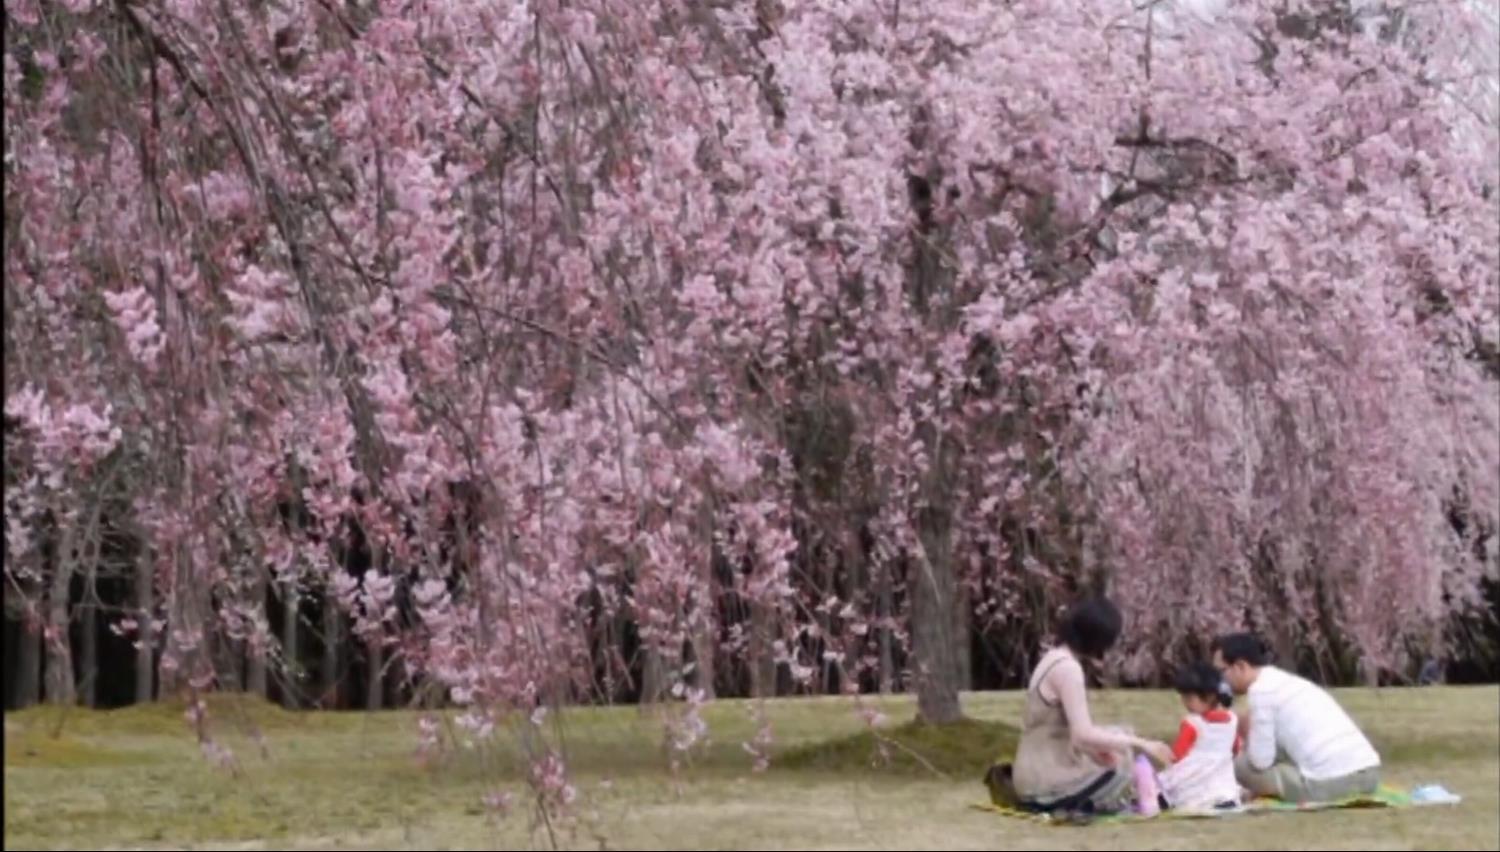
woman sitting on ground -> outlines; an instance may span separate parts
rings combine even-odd
[[[1066,616],[1058,633],[1059,643],[1040,659],[1029,681],[1020,740],[1013,769],[1006,779],[1006,767],[995,767],[986,781],[996,799],[1009,797],[999,791],[1008,785],[1020,807],[1037,812],[1111,812],[1125,809],[1133,802],[1132,763],[1135,751],[1143,752],[1159,765],[1171,764],[1172,749],[1164,742],[1141,739],[1124,728],[1097,726],[1091,716],[1082,660],[1100,660],[1119,638],[1122,622],[1120,612],[1107,598],[1099,597],[1079,602]]]

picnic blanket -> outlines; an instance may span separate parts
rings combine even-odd
[[[1312,803],[1296,803],[1273,798],[1258,798],[1237,809],[1214,811],[1166,811],[1155,817],[1146,817],[1131,813],[1092,815],[1086,817],[1037,813],[1001,806],[989,802],[973,805],[975,809],[1011,818],[1052,825],[1071,825],[1149,822],[1159,820],[1211,819],[1257,813],[1294,813],[1320,811],[1334,809],[1370,809],[1410,807],[1425,803],[1414,801],[1409,792],[1383,784],[1374,794],[1356,796],[1332,802]]]

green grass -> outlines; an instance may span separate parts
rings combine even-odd
[[[756,775],[741,745],[757,730],[748,702],[718,702],[705,711],[711,739],[675,777],[668,772],[660,722],[635,708],[583,709],[548,723],[549,737],[565,739],[580,794],[573,821],[555,828],[559,844],[575,848],[940,849],[1046,848],[1269,849],[1500,849],[1500,688],[1341,691],[1339,698],[1366,728],[1386,759],[1388,780],[1400,786],[1435,780],[1466,796],[1458,810],[1439,809],[1258,816],[1207,823],[1164,823],[1072,829],[1013,822],[967,808],[986,797],[979,773],[998,753],[1009,752],[1022,698],[1014,693],[965,695],[964,705],[973,722],[952,730],[906,724],[913,707],[904,698],[874,701],[891,720],[878,737],[869,733],[849,702],[841,699],[782,700],[767,705],[777,744],[771,771]],[[546,847],[549,833],[534,822],[516,771],[524,762],[513,746],[487,751],[459,750],[427,764],[417,758],[414,714],[301,714],[223,697],[213,704],[214,728],[238,755],[238,775],[214,767],[202,758],[178,706],[141,707],[112,712],[36,710],[6,715],[4,840],[6,849],[216,848],[221,849],[478,849]],[[1095,717],[1166,738],[1181,716],[1175,696],[1150,691],[1094,694]],[[517,805],[505,816],[484,807],[485,794],[515,792]]]

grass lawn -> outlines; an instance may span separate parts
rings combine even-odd
[[[864,725],[842,699],[780,700],[768,705],[780,758],[766,774],[753,774],[741,744],[756,730],[745,702],[718,702],[706,711],[712,742],[674,781],[665,768],[660,725],[631,707],[572,711],[562,723],[580,794],[575,823],[558,827],[557,842],[571,848],[648,849],[1236,849],[1500,849],[1500,687],[1341,691],[1339,698],[1370,734],[1386,761],[1388,782],[1403,786],[1435,780],[1466,798],[1460,807],[1251,816],[1216,821],[1073,828],[1039,826],[969,810],[986,796],[979,772],[1010,737],[1004,725],[1020,719],[1020,694],[967,694],[964,709],[978,723],[950,735],[916,737],[894,766],[870,767],[870,741],[843,741]],[[548,833],[533,826],[523,791],[504,754],[458,754],[439,766],[423,766],[415,759],[416,717],[409,714],[289,714],[270,707],[224,704],[214,711],[242,766],[238,779],[207,764],[175,709],[148,707],[109,712],[34,710],[5,716],[4,839],[6,849],[479,849],[546,848]],[[1093,694],[1095,716],[1165,738],[1174,730],[1181,714],[1175,695],[1155,691]],[[518,804],[504,817],[484,805],[487,792],[515,790]],[[265,736],[266,756],[242,734],[236,716],[254,717]],[[894,725],[913,714],[910,701],[894,699],[882,703]],[[946,780],[918,763],[948,771]]]

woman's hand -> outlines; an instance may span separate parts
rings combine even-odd
[[[1160,767],[1170,766],[1175,762],[1171,747],[1160,741],[1142,741],[1137,747]]]

